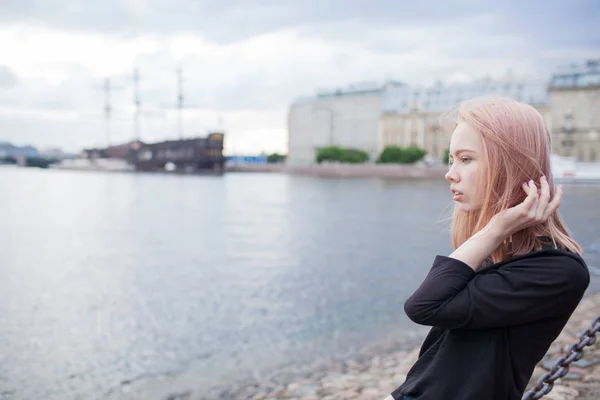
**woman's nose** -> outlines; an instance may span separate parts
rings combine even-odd
[[[445,174],[445,179],[450,182],[458,182],[459,178],[457,173],[456,172],[452,166],[449,171]]]

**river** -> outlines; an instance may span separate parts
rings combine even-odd
[[[159,399],[164,388],[188,388],[196,392],[270,370],[309,363],[317,359],[350,354],[367,345],[416,330],[403,311],[403,302],[424,278],[435,254],[449,254],[448,219],[452,203],[446,182],[372,179],[331,179],[280,174],[227,174],[222,177],[64,171],[0,167],[0,274],[0,398],[59,400],[151,397]],[[586,259],[595,272],[600,265],[600,185],[566,184],[560,212],[586,253]],[[594,277],[589,292],[599,290],[598,278]]]

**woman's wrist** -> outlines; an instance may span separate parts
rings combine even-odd
[[[488,223],[483,229],[474,236],[477,236],[478,234],[485,235],[488,240],[498,243],[498,246],[504,241],[510,237],[511,233],[502,228],[497,220],[494,219]]]
[[[479,268],[483,261],[489,257],[502,243],[506,238],[505,233],[497,226],[493,224],[488,224],[485,228],[478,232],[466,241],[452,253],[449,257],[459,260],[470,266],[475,271]]]

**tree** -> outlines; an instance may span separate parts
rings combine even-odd
[[[444,154],[442,160],[445,164],[448,164],[449,162],[449,149],[445,149],[444,152]]]
[[[343,149],[342,154],[341,162],[352,163],[366,163],[369,159],[368,153],[364,151],[356,149]]]
[[[422,159],[428,153],[422,149],[415,146],[412,146],[404,148],[396,146],[386,146],[379,156],[377,160],[378,163],[391,163],[412,164]]]
[[[285,155],[281,155],[277,153],[274,153],[267,156],[267,163],[280,163],[285,162],[286,158],[286,156]]]
[[[416,146],[411,146],[403,149],[402,156],[403,154],[402,161],[403,163],[412,164],[424,158],[427,153],[427,151]]]
[[[340,161],[341,159],[342,149],[336,146],[330,146],[324,147],[319,149],[317,153],[316,158],[317,163],[320,163],[324,161]]]
[[[379,163],[400,163],[402,158],[402,148],[395,146],[386,146],[379,156],[376,162]]]
[[[348,148],[344,148],[336,146],[327,146],[319,149],[317,153],[316,158],[317,163],[320,163],[324,161],[328,161],[346,163],[364,163],[369,160],[369,156],[367,152],[358,149]]]

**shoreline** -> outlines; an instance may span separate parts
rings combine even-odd
[[[379,345],[372,345],[349,358],[325,360],[305,368],[303,372],[282,371],[260,381],[256,379],[248,379],[228,388],[214,388],[208,393],[191,395],[190,400],[215,400],[219,399],[240,400],[281,400],[286,399],[309,400],[383,400],[406,379],[406,374],[417,359],[421,344],[429,328],[421,327],[407,335],[392,342]],[[543,399],[552,400],[597,400],[600,396],[600,340],[597,343],[584,349],[584,358],[572,365],[567,376],[556,381],[553,390]],[[539,377],[549,370],[556,359],[566,354],[569,345],[577,342],[582,331],[588,328],[600,312],[600,291],[586,295],[544,357],[536,367],[528,385],[527,391],[535,386]]]
[[[446,165],[404,164],[317,164],[302,166],[293,166],[281,164],[263,164],[229,165],[222,170],[216,171],[196,171],[192,172],[178,171],[136,171],[129,168],[119,168],[95,166],[51,166],[46,169],[67,171],[102,172],[114,173],[155,174],[189,176],[222,176],[228,173],[232,174],[255,173],[280,174],[329,178],[370,178],[412,180],[437,180],[444,181],[448,169]],[[581,176],[571,175],[554,175],[554,183],[569,183],[600,184],[600,175],[583,171]]]
[[[404,179],[443,179],[447,171],[447,166],[428,166],[420,164],[333,164],[316,164],[304,166],[292,166],[285,164],[232,165],[226,166],[225,171],[232,173],[283,173],[293,175],[327,177],[360,178],[381,178]]]
[[[266,164],[230,165],[225,167],[225,173],[269,173],[331,178],[373,178],[419,180],[437,180],[444,181],[448,169],[446,165],[426,165],[422,163],[410,164],[346,164],[332,163],[330,164],[316,164],[301,166],[293,166],[285,164]],[[552,177],[556,183],[569,183],[600,184],[600,175],[589,172],[583,171],[580,175],[576,174],[556,174]]]

